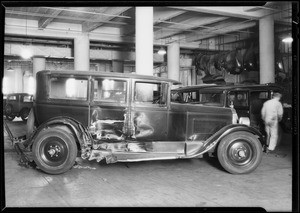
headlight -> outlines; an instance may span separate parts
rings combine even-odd
[[[248,126],[250,126],[250,119],[247,117],[240,117],[239,122],[240,124],[244,124]]]

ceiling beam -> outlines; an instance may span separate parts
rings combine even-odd
[[[186,41],[189,42],[193,42],[201,40],[206,39],[219,35],[229,34],[229,33],[238,31],[256,26],[257,23],[253,21],[254,22],[243,23],[245,24],[240,24],[239,26],[235,26],[224,28],[220,30],[215,30],[211,31],[207,30],[203,32],[207,34],[205,35],[201,34],[197,34],[193,33],[189,35],[187,33],[186,37]]]
[[[53,19],[57,18],[57,16],[63,11],[55,10],[53,11],[52,9],[52,11],[47,10],[47,16],[48,15],[52,16],[50,17],[43,17],[38,20],[38,27],[39,29],[43,29],[47,27],[53,20]],[[48,12],[49,11],[49,14]]]
[[[157,36],[154,37],[157,39],[161,39],[185,32],[188,30],[199,31],[198,27],[199,28],[207,28],[204,26],[210,24],[214,23],[227,19],[227,17],[217,17],[215,16],[211,17],[195,17],[184,21],[179,23],[163,21],[160,21],[164,23],[168,23],[171,25],[173,30],[166,30],[164,33],[162,28],[161,33],[157,33]],[[177,29],[175,28],[177,25]]]
[[[270,12],[265,10],[253,11],[246,11],[247,9],[247,7],[243,7],[239,6],[235,7],[223,6],[221,7],[170,7],[172,8],[179,9],[183,10],[196,12],[213,14],[218,15],[231,17],[235,17],[249,19],[258,19],[268,14]]]
[[[91,23],[88,19],[86,22],[82,23],[82,31],[85,32],[90,32],[93,30],[94,30],[104,24],[100,22],[107,21],[105,22],[110,21],[114,18],[119,16],[121,14],[125,12],[131,8],[132,7],[108,7],[105,9],[105,13],[108,14],[115,15],[113,16],[103,16],[95,15],[90,18],[91,19],[99,21],[99,23],[95,22]]]

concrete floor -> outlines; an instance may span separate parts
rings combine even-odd
[[[233,175],[224,171],[216,159],[198,159],[176,160],[107,164],[103,164],[92,161],[77,160],[78,164],[66,173],[59,175],[48,175],[36,169],[18,166],[19,157],[12,147],[8,136],[4,133],[5,183],[6,207],[261,207],[268,211],[292,211],[292,155],[291,148],[292,142],[291,135],[284,134],[281,142],[277,149],[279,153],[287,155],[279,157],[264,154],[261,165],[253,172],[246,175]],[[19,136],[25,134],[25,123],[16,118],[13,122],[7,121],[14,135]]]

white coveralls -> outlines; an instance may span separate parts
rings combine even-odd
[[[265,130],[267,134],[267,140],[268,148],[271,152],[272,151],[274,150],[277,144],[278,136],[278,122],[281,121],[283,114],[283,108],[278,98],[273,98],[273,99],[266,101],[263,105],[261,112],[263,121],[264,121],[265,125]]]

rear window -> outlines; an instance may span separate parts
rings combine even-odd
[[[51,77],[50,82],[50,98],[55,99],[76,100],[87,100],[87,95],[88,83],[87,79],[82,79],[71,77],[72,78],[62,77]]]
[[[13,101],[17,99],[16,96],[8,96],[7,100]]]

